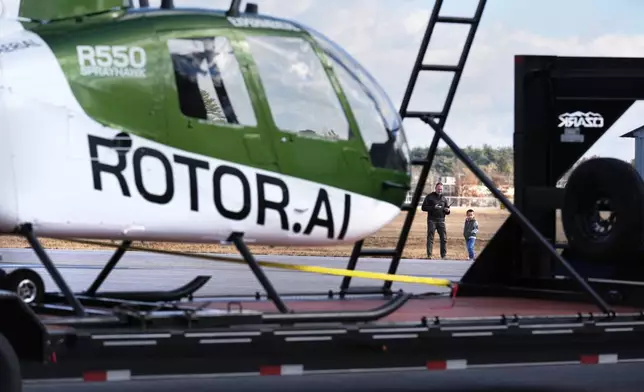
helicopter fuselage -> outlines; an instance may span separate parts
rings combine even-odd
[[[321,245],[355,241],[375,232],[398,216],[410,181],[401,130],[395,135],[381,134],[381,143],[367,142],[367,133],[357,120],[358,108],[351,106],[348,87],[339,82],[319,47],[297,25],[266,19],[230,19],[217,14],[192,11],[123,11],[39,26],[0,19],[0,232],[10,233],[23,223],[30,223],[41,236],[200,242],[226,241],[232,233],[242,233],[250,243],[281,245]],[[369,151],[370,144],[382,152]]]

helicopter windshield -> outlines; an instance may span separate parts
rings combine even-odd
[[[369,152],[374,166],[409,172],[410,154],[402,126],[402,120],[397,111],[382,88],[368,72],[361,65],[339,46],[320,33],[309,27],[301,26],[308,32],[331,61],[335,72],[348,99],[361,131],[361,135]]]
[[[351,137],[349,124],[338,98],[318,56],[309,42],[302,38],[277,36],[248,36],[246,38],[256,63],[275,124],[282,130],[297,133],[302,136],[313,137],[331,140],[347,140]]]

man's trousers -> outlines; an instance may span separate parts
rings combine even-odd
[[[431,220],[427,222],[427,257],[431,258],[432,255],[435,231],[439,233],[440,247],[440,252],[441,258],[445,258],[447,250],[446,245],[447,239],[446,226],[444,221],[431,221]]]

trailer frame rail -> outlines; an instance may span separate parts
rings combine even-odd
[[[619,314],[583,314],[552,317],[523,317],[502,315],[484,318],[425,318],[418,322],[390,325],[349,325],[331,322],[327,325],[285,326],[251,326],[235,328],[205,328],[193,331],[179,331],[172,328],[141,331],[111,329],[51,333],[55,360],[47,366],[31,363],[23,365],[27,381],[105,381],[171,377],[205,376],[300,375],[323,373],[398,370],[445,370],[473,368],[574,364],[599,364],[643,361],[644,350],[631,343],[644,338],[644,312]],[[171,361],[178,356],[182,361]],[[113,359],[118,351],[118,361]],[[314,349],[316,356],[309,355]]]

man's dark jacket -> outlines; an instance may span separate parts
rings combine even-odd
[[[426,196],[423,203],[421,207],[422,211],[428,212],[427,220],[437,222],[444,221],[446,215],[450,215],[450,212],[445,210],[448,206],[447,200],[444,195],[433,192]],[[441,208],[434,208],[438,205]]]

